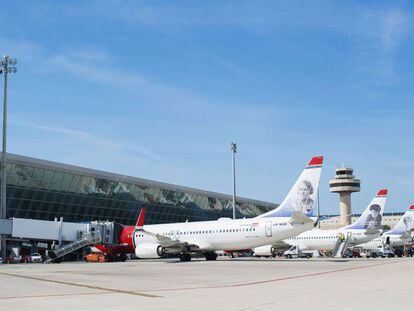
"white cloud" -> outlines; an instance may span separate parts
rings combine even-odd
[[[399,43],[403,38],[404,33],[408,30],[408,18],[407,14],[400,10],[395,10],[395,9],[385,13],[381,17],[381,25],[380,34],[381,42],[382,46],[385,51],[391,51],[398,47]]]
[[[128,91],[134,95],[136,99],[150,100],[151,103],[162,104],[168,104],[168,107],[186,111],[187,109],[191,109],[195,106],[207,105],[208,101],[204,98],[187,89],[174,86],[170,86],[143,76],[138,73],[129,71],[128,69],[123,69],[122,64],[115,60],[110,62],[106,59],[100,59],[93,62],[89,62],[84,59],[80,59],[72,54],[58,54],[50,57],[49,60],[50,65],[56,70],[67,72],[83,79],[89,81],[105,84],[116,89],[120,92]]]
[[[372,93],[374,97],[380,91],[376,86],[392,85],[398,82],[399,78],[398,72],[395,68],[396,56],[397,51],[400,45],[405,38],[410,26],[409,18],[408,14],[398,9],[369,9],[364,11],[362,17],[357,25],[359,29],[355,36],[356,58],[355,64],[357,71],[357,85],[362,90],[367,90]]]
[[[126,145],[116,141],[82,130],[78,130],[66,127],[42,125],[30,123],[23,123],[9,122],[15,126],[21,126],[32,129],[47,132],[53,134],[58,134],[57,146],[59,143],[63,144],[69,140],[78,145],[88,146],[88,148],[96,148],[99,150],[111,153],[114,155],[118,153],[124,154],[124,156],[133,157],[135,156],[142,157],[158,162],[165,161],[159,155],[145,148],[141,148],[134,146]]]

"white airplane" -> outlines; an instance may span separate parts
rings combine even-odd
[[[406,243],[412,240],[411,234],[414,229],[414,205],[411,205],[409,208],[401,218],[394,228],[388,231],[383,233],[380,237],[374,239],[366,243],[360,244],[357,246],[370,250],[380,248],[384,245],[401,246]]]
[[[302,250],[334,250],[336,246],[343,242],[347,241],[345,246],[355,245],[367,242],[380,236],[381,232],[380,229],[384,207],[388,190],[384,189],[379,191],[358,220],[352,224],[338,229],[330,230],[323,230],[316,228],[302,233],[298,236],[286,239],[276,244],[267,245],[253,249],[255,255],[262,256],[270,256],[274,255],[277,248],[286,245],[294,246]]]
[[[216,251],[228,250],[227,251],[248,249],[282,240],[296,235],[310,229],[314,226],[314,221],[308,217],[313,213],[313,208],[319,184],[323,157],[314,157],[308,164],[280,206],[273,210],[254,218],[237,219],[223,218],[213,221],[175,223],[154,225],[144,225],[145,209],[141,210],[134,232],[132,241],[135,249],[135,253],[138,258],[158,258],[168,254],[178,254],[181,261],[191,261],[191,253],[202,253],[208,261],[217,259]]]

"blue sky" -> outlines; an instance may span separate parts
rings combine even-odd
[[[18,71],[9,82],[9,152],[220,192],[232,193],[230,141],[237,141],[239,148],[237,158],[239,195],[274,202],[281,201],[310,157],[323,154],[326,158],[321,185],[320,200],[322,213],[338,213],[338,196],[328,192],[328,180],[334,176],[334,168],[344,163],[354,168],[357,176],[362,179],[362,191],[353,196],[353,212],[362,212],[378,188],[387,187],[391,190],[386,211],[401,211],[414,201],[413,181],[414,155],[412,122],[414,114],[412,89],[414,73],[413,6],[411,1],[66,1],[0,1],[0,51],[18,58]]]

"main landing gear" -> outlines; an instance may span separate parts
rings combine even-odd
[[[188,253],[181,253],[179,256],[180,261],[183,262],[187,262],[191,261],[191,255]]]
[[[215,252],[207,252],[205,253],[204,253],[206,260],[209,261],[216,260],[218,256]]]

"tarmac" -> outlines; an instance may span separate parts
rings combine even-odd
[[[305,259],[267,259],[239,258],[208,261],[200,259],[182,263],[175,259],[129,261],[122,263],[80,263],[0,265],[0,310],[190,310],[381,310],[412,310],[414,306],[413,294],[414,290],[414,258],[338,259],[323,258]]]

